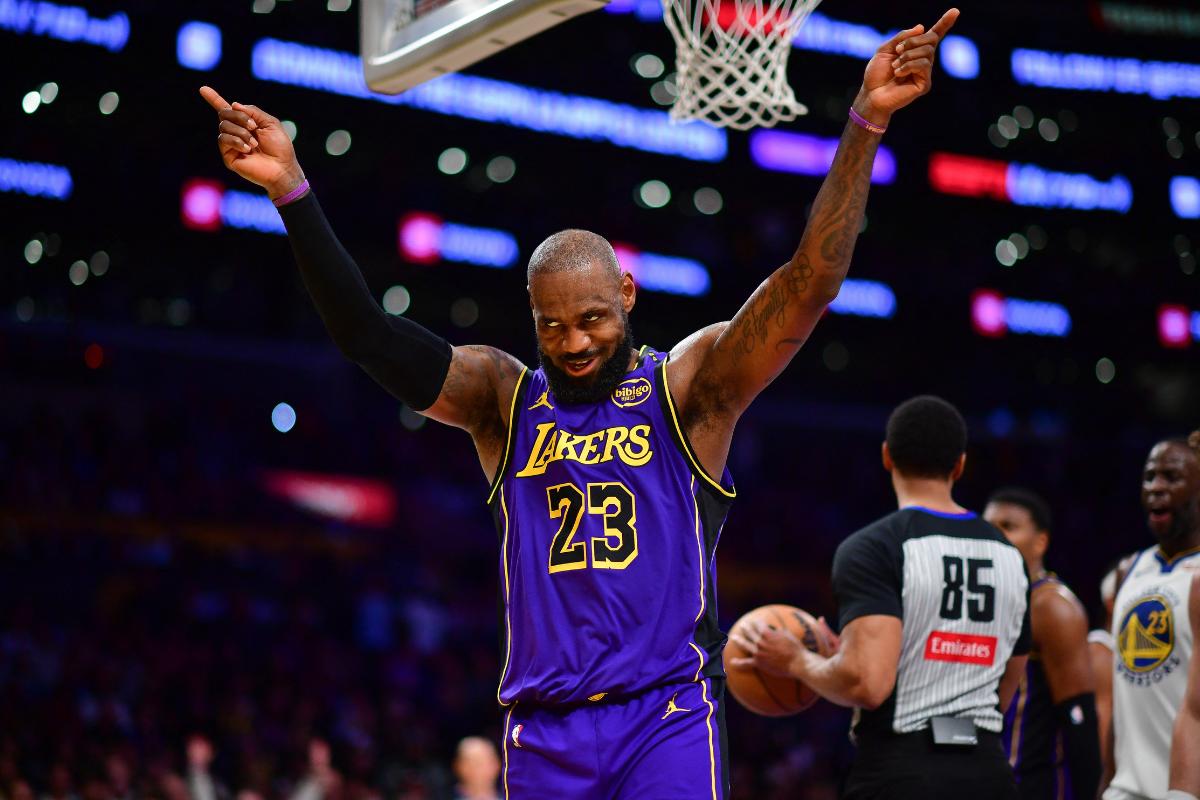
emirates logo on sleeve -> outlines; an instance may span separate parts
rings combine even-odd
[[[995,662],[997,643],[997,637],[971,635],[949,632],[933,631],[927,639],[924,655],[925,660],[961,663],[988,666],[992,666]]]

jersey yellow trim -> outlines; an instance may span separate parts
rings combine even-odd
[[[720,493],[731,499],[736,497],[736,488],[732,491],[725,489],[718,481],[713,479],[702,467],[692,451],[691,446],[680,425],[674,401],[670,392],[667,371],[669,363],[669,354],[662,367],[662,377],[663,389],[672,420],[684,453],[691,463],[695,472]]]
[[[1156,555],[1168,566],[1172,566],[1180,560],[1186,557],[1200,553],[1200,547],[1195,547],[1181,552],[1172,557],[1167,557],[1160,547],[1156,547]]]
[[[504,524],[504,533],[502,539],[502,560],[504,567],[505,613],[506,635],[505,662],[497,689],[497,701],[502,707],[508,705],[501,700],[500,693],[507,674],[511,658],[512,644],[512,634],[510,604],[510,589],[508,548],[509,520],[504,495],[501,491],[500,501]]]
[[[708,744],[710,759],[710,776],[712,796],[713,800],[718,800],[716,777],[715,753],[713,739],[712,716],[714,712],[714,706],[707,696],[707,683],[701,676],[705,660],[704,652],[693,643],[689,642],[690,646],[696,651],[700,659],[700,664],[695,677],[695,682],[699,683],[701,688],[703,701],[709,709],[706,719],[706,726],[708,737]]]
[[[1017,707],[1015,713],[1009,748],[1010,752],[1009,763],[1011,767],[1015,768],[1020,755],[1020,740],[1024,717],[1025,706],[1028,699],[1028,690],[1026,680],[1026,676],[1022,674],[1017,690]]]
[[[503,771],[504,796],[506,800],[509,798],[508,778],[507,779],[509,765],[508,746],[508,740],[511,734],[511,717],[515,706],[515,702],[508,710],[505,720],[505,728],[503,734],[503,754],[504,758]]]
[[[507,427],[505,449],[494,479],[487,500],[488,505],[492,502],[502,482],[509,459],[515,437],[515,425],[517,400],[521,392],[528,369],[528,367],[523,367],[513,391],[510,406],[510,414]]]
[[[693,624],[698,623],[703,616],[706,609],[705,580],[706,564],[700,531],[700,513],[696,496],[695,475],[691,477],[690,491],[693,501],[695,516],[695,532],[699,558],[700,586],[700,608]]]

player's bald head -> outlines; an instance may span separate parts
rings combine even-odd
[[[581,229],[567,229],[553,234],[542,242],[531,255],[527,269],[527,280],[530,285],[541,275],[556,273],[573,273],[578,276],[592,278],[604,275],[615,283],[621,278],[621,268],[611,244],[603,236]]]

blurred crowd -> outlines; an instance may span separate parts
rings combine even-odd
[[[484,484],[467,440],[454,430],[398,424],[395,407],[343,423],[300,400],[301,422],[285,436],[220,394],[146,392],[135,402],[105,393],[26,393],[16,384],[0,410],[0,800],[439,800],[455,797],[472,762],[484,786],[500,738],[496,539],[483,500]],[[878,463],[879,433],[870,409],[848,426],[819,419],[808,427],[787,425],[785,414],[809,424],[815,417],[767,403],[742,424],[730,461],[741,494],[723,534],[718,559],[721,624],[726,631],[741,613],[766,602],[787,602],[824,615],[833,611],[827,574],[833,551],[843,537],[888,509],[889,489]],[[1149,541],[1135,502],[1143,442],[1076,438],[1067,443],[977,436],[959,498],[976,509],[997,484],[1025,481],[1051,497],[1059,523],[1047,561],[1094,607],[1098,578],[1111,558]],[[850,753],[847,713],[823,702],[797,718],[769,721],[729,703],[728,718],[734,798],[831,798]],[[261,472],[271,466],[371,474],[394,489],[398,512],[392,525],[363,529],[317,516],[262,491]]]

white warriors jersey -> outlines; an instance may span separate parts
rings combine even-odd
[[[1113,685],[1113,723],[1116,772],[1103,800],[1160,799],[1168,792],[1169,758],[1174,721],[1184,699],[1193,642],[1188,612],[1189,595],[1193,576],[1200,571],[1200,550],[1189,551],[1168,561],[1155,546],[1138,554],[1118,592],[1114,607],[1113,634],[1116,644]]]

